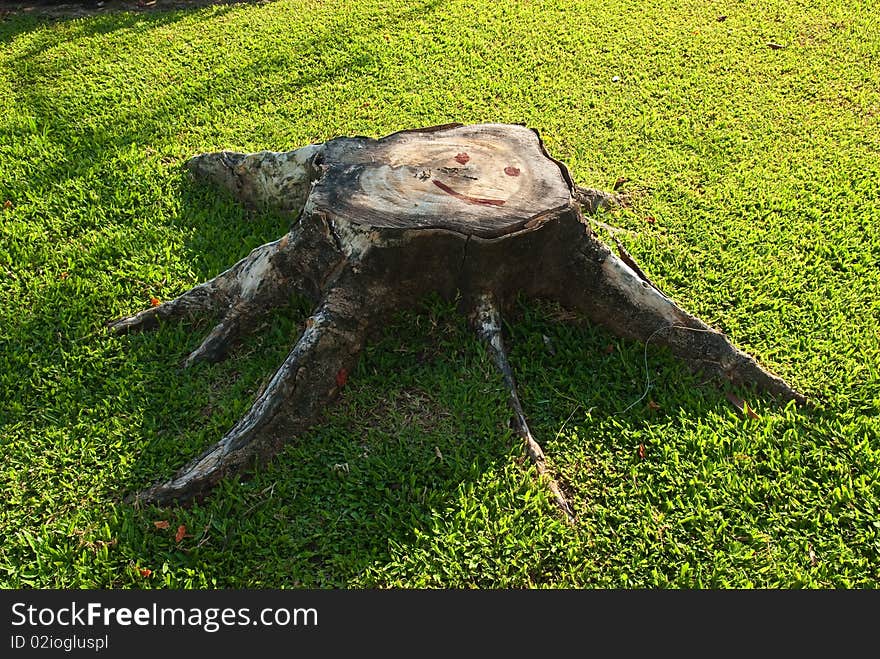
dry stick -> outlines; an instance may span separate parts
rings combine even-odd
[[[480,296],[475,307],[475,321],[477,332],[489,347],[496,365],[501,373],[509,395],[509,403],[515,414],[515,431],[524,441],[527,453],[535,466],[540,478],[546,482],[558,506],[564,513],[569,524],[573,525],[576,521],[574,513],[556,481],[549,472],[543,450],[533,436],[527,424],[517,391],[513,374],[501,336],[501,317],[496,303],[492,295],[487,293]]]

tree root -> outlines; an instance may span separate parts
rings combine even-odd
[[[754,358],[735,347],[723,333],[712,328],[680,307],[657,288],[623,249],[621,259],[587,232],[568,274],[570,284],[566,289],[562,302],[585,313],[591,320],[608,328],[619,335],[667,347],[695,372],[701,372],[717,380],[738,385],[754,385],[781,399],[804,404],[807,397],[794,389],[781,378],[760,366]]]
[[[509,394],[509,402],[514,414],[514,430],[524,442],[527,454],[535,466],[537,472],[552,494],[556,504],[564,514],[568,523],[573,525],[576,521],[574,513],[560,487],[549,471],[543,450],[532,434],[528,426],[518,394],[513,374],[501,336],[501,315],[497,304],[492,294],[486,293],[478,297],[472,317],[472,321],[479,336],[485,342],[502,377]]]
[[[132,502],[162,504],[196,497],[214,485],[224,476],[240,472],[255,462],[270,458],[288,441],[291,433],[309,426],[336,396],[345,381],[338,375],[351,369],[362,347],[370,309],[376,305],[354,301],[351,291],[334,289],[308,320],[304,331],[292,350],[249,410],[223,438],[176,473],[171,479],[154,485],[130,498]]]
[[[619,258],[589,228],[583,214],[628,204],[628,197],[574,185],[565,166],[548,155],[537,133],[519,125],[440,126],[395,133],[384,138],[342,137],[288,152],[235,153],[227,151],[197,155],[186,163],[191,174],[224,187],[245,205],[273,207],[292,214],[292,229],[280,239],[256,248],[228,270],[172,300],[108,324],[116,334],[154,328],[162,321],[207,314],[219,316],[218,323],[183,364],[220,360],[238,337],[256,327],[259,318],[297,293],[312,300],[315,309],[297,343],[246,414],[216,443],[169,479],[134,495],[130,500],[162,504],[197,497],[221,479],[275,454],[283,444],[316,421],[344,384],[369,330],[377,327],[391,310],[411,309],[429,293],[475,301],[472,319],[502,376],[514,415],[514,429],[568,522],[576,521],[571,506],[550,471],[543,451],[528,427],[501,335],[501,310],[517,296],[553,299],[621,336],[668,347],[692,369],[735,384],[754,384],[783,399],[804,403],[805,397],[730,343],[727,337],[685,311],[656,287],[618,241]]]
[[[256,306],[252,301],[260,291],[264,299],[273,280],[281,283],[286,277],[280,273],[273,272],[273,261],[280,250],[292,249],[290,235],[283,238],[260,246],[252,250],[249,255],[227,270],[208,281],[192,288],[176,298],[129,316],[108,323],[109,330],[117,334],[153,329],[158,326],[160,320],[172,320],[219,312],[225,316],[233,304]]]

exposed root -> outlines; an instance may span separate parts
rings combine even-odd
[[[754,358],[735,347],[723,333],[714,329],[681,308],[654,285],[624,250],[620,259],[591,236],[585,235],[581,253],[583,258],[571,272],[572,281],[565,297],[566,303],[586,313],[593,321],[606,326],[618,334],[667,347],[693,370],[738,385],[755,385],[775,396],[803,404],[807,398],[779,377],[760,366]]]
[[[213,312],[227,304],[224,293],[216,280],[224,276],[220,274],[217,278],[201,284],[189,290],[177,298],[148,309],[143,310],[131,316],[108,322],[107,325],[111,332],[118,334],[156,329],[161,321],[179,319],[185,317],[192,317]]]
[[[626,195],[610,193],[601,190],[575,185],[573,195],[576,201],[591,215],[597,214],[599,210],[603,210],[618,207],[625,207],[628,201]]]
[[[231,268],[210,280],[193,288],[176,298],[128,317],[108,323],[110,331],[119,334],[156,328],[161,321],[215,314],[220,316],[219,322],[198,347],[184,361],[185,368],[199,361],[213,362],[223,359],[233,342],[257,325],[260,318],[273,309],[287,302],[293,292],[315,299],[316,282],[325,282],[323,274],[329,263],[336,264],[342,257],[328,257],[326,238],[313,227],[305,232],[296,224],[288,234],[280,239],[255,248]]]
[[[527,454],[534,464],[540,477],[547,485],[558,507],[562,510],[569,524],[574,524],[576,520],[574,513],[559,485],[549,472],[543,450],[533,436],[529,428],[519,399],[513,374],[501,336],[501,318],[499,309],[493,295],[486,293],[477,298],[473,321],[479,335],[490,349],[493,359],[501,374],[508,391],[510,405],[514,412],[514,429],[524,442]]]
[[[207,490],[225,476],[241,472],[255,461],[270,458],[290,439],[292,432],[306,428],[316,420],[322,410],[337,394],[341,386],[338,374],[351,368],[361,348],[366,329],[369,305],[353,304],[351,293],[334,290],[306,323],[306,328],[294,347],[250,409],[224,437],[168,480],[157,484],[135,495],[131,499],[137,502],[161,504],[189,499]]]
[[[645,282],[649,284],[664,295],[666,294],[648,277],[636,262],[622,243],[616,236],[612,236],[620,258],[628,266]]]
[[[635,234],[636,232],[609,224],[598,219],[599,211],[615,208],[621,208],[629,206],[630,200],[627,194],[609,193],[601,190],[575,185],[573,196],[590,217],[589,222],[605,230],[616,240],[616,235],[620,233]]]
[[[155,329],[161,320],[172,320],[219,312],[224,313],[233,304],[241,300],[250,300],[262,288],[264,293],[273,280],[280,283],[283,275],[273,271],[272,262],[279,252],[293,249],[292,232],[281,239],[257,247],[232,267],[210,280],[192,288],[176,298],[128,317],[110,322],[108,326],[113,333],[121,334],[136,331]]]
[[[248,308],[232,308],[223,320],[217,324],[197,348],[191,352],[184,362],[184,367],[189,367],[195,363],[203,361],[211,363],[224,359],[231,344],[242,332],[243,321]]]
[[[322,144],[313,144],[288,152],[263,151],[249,154],[228,151],[200,154],[189,159],[185,165],[196,178],[207,180],[229,190],[241,201],[250,207],[269,206],[290,212],[295,215],[299,214],[305,203],[312,182],[317,176],[315,160],[323,150]]]

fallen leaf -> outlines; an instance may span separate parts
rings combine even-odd
[[[151,306],[156,307],[160,305],[161,303],[159,299],[153,296],[150,297],[150,302]]]
[[[10,201],[12,200],[6,200],[3,205],[4,209],[8,209],[6,210],[13,208],[13,203]]]
[[[774,50],[783,49],[785,48],[785,45],[780,44],[772,42],[770,42],[766,45],[770,48]]]
[[[141,576],[146,578],[151,576],[152,572],[152,570],[148,568],[139,568],[139,572]]]
[[[67,272],[62,272],[61,274],[60,272],[59,278],[63,280],[67,279],[69,275]]]
[[[727,16],[726,15],[722,15],[717,17],[717,22],[724,22],[727,18]]]
[[[155,521],[153,522],[154,526],[158,529],[165,529],[169,528],[169,522],[166,520],[162,520],[160,521]]]
[[[747,401],[744,401],[743,408],[746,415],[753,419],[759,419],[758,415],[749,405]]]
[[[609,344],[604,348],[604,352],[607,354],[611,354],[614,352],[615,348],[613,344]]]
[[[186,525],[180,525],[177,530],[175,537],[175,542],[179,543],[187,536],[186,531]]]
[[[648,408],[655,411],[660,409],[661,406],[653,400],[649,400],[647,404]]]
[[[639,444],[638,451],[639,458],[643,460],[646,458],[646,449],[644,445],[645,444]]]
[[[816,567],[818,563],[816,555],[813,547],[811,543],[808,543],[808,555],[810,562],[813,567]]]
[[[337,387],[341,388],[347,383],[348,377],[348,371],[344,368],[340,368],[336,375],[336,379],[335,377]]]
[[[616,191],[622,186],[626,183],[630,181],[630,179],[623,177],[619,177],[615,182],[613,186],[613,190]]]
[[[656,218],[652,216],[646,216],[644,220],[650,224],[655,224],[656,220]]]
[[[755,411],[748,405],[748,403],[731,392],[726,392],[725,396],[740,413],[753,419],[759,419],[759,417]]]
[[[435,454],[439,460],[443,461],[443,456],[438,446],[434,447]]]

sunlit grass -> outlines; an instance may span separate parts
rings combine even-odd
[[[16,15],[0,20],[0,200],[0,279],[0,583],[5,587],[877,587],[880,570],[880,43],[874,10],[864,3],[705,3],[539,2],[279,2],[54,21]],[[309,308],[299,300],[268,320],[223,363],[181,371],[181,359],[203,338],[211,319],[120,339],[105,334],[104,322],[184,291],[282,233],[288,219],[247,212],[222,195],[191,184],[179,166],[191,154],[218,149],[287,149],[345,134],[380,136],[396,130],[452,122],[522,122],[539,130],[549,150],[584,185],[609,189],[621,176],[637,201],[631,209],[602,217],[661,288],[810,396],[815,406],[801,410],[740,390],[761,418],[744,420],[723,396],[662,351],[618,339],[543,303],[523,302],[508,322],[509,346],[527,415],[579,517],[576,529],[565,526],[510,433],[504,387],[452,301],[426,300],[422,311],[389,319],[386,334],[366,350],[337,407],[247,482],[230,480],[193,508],[132,508],[121,497],[171,473],[222,435],[247,408],[294,342]]]

